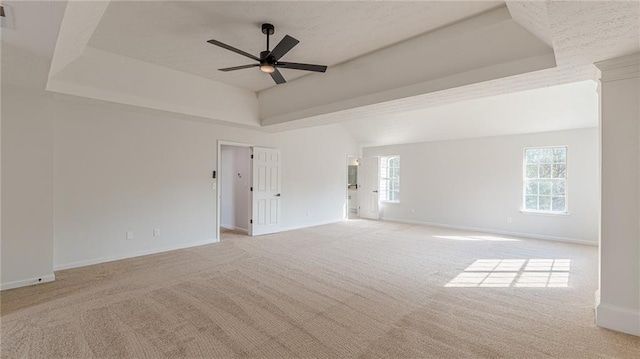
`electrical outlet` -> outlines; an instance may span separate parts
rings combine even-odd
[[[416,213],[416,210],[415,209],[411,209],[411,213],[414,214]]]
[[[512,217],[506,217],[507,224],[508,223],[512,223]]]
[[[306,212],[306,217],[310,217],[310,212],[308,209]]]
[[[159,237],[160,235],[160,229],[156,228],[157,229],[153,229],[153,236],[155,237]]]
[[[133,240],[134,236],[134,232],[132,231],[127,231],[126,234],[126,239],[129,240]]]

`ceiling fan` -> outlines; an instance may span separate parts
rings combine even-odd
[[[277,68],[282,68],[325,73],[327,66],[301,63],[283,62],[279,61],[283,56],[299,43],[299,40],[287,35],[277,44],[273,50],[269,51],[269,36],[274,34],[274,25],[266,23],[262,25],[262,31],[266,36],[266,51],[262,51],[259,58],[251,54],[236,48],[213,39],[206,42],[221,47],[257,61],[259,63],[219,69],[219,71],[225,72],[238,70],[255,67],[259,67],[262,72],[269,73],[277,85],[287,82]]]

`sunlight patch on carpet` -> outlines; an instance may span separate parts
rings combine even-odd
[[[469,288],[488,287],[498,288],[503,287],[534,288],[567,288],[569,283],[569,274],[571,263],[571,259],[478,259],[444,286],[447,287],[465,287]]]

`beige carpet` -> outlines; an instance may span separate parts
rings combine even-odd
[[[1,292],[1,358],[137,357],[142,358],[446,358],[481,357],[532,358],[547,357],[570,358],[614,357],[640,358],[640,339],[595,327],[593,306],[597,277],[597,249],[593,247],[534,240],[521,240],[420,226],[359,220],[253,238],[229,232],[221,243],[59,272],[54,283]]]

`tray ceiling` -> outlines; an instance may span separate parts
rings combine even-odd
[[[500,6],[505,3],[496,1],[413,2],[323,1],[274,2],[270,1],[247,2],[243,1],[183,2],[159,1],[145,2],[111,1],[88,46],[253,91],[260,91],[274,85],[270,77],[255,69],[224,73],[216,70],[220,68],[252,63],[248,59],[205,42],[213,38],[256,55],[265,48],[265,37],[260,31],[260,23],[269,22],[275,25],[276,31],[271,40],[272,48],[286,33],[302,41],[282,59],[291,62],[317,63],[332,66]],[[301,71],[281,70],[288,81],[309,74]]]

